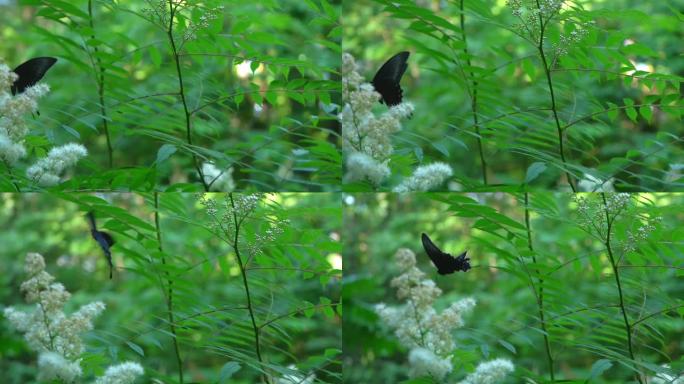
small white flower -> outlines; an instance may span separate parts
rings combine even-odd
[[[126,362],[115,366],[108,367],[104,375],[96,380],[95,384],[130,384],[134,382],[138,376],[143,375],[144,373],[143,367],[139,364],[135,362]]]
[[[358,152],[354,152],[349,154],[346,160],[347,169],[347,173],[345,176],[345,181],[350,182],[367,180],[376,186],[380,185],[391,173],[387,161],[383,162],[380,162],[369,156],[364,153]]]
[[[45,268],[45,263],[44,259],[41,254],[35,253],[28,253],[25,260],[25,272],[30,275],[34,275],[44,270]]]
[[[20,159],[26,156],[26,149],[21,143],[13,142],[10,138],[0,131],[0,158],[11,165],[15,163]]]
[[[479,364],[475,372],[469,375],[462,381],[458,384],[494,384],[502,380],[510,373],[514,371],[514,366],[508,359],[496,359],[491,361]]]
[[[82,370],[78,361],[68,361],[60,354],[53,352],[45,352],[40,354],[38,360],[39,376],[39,380],[44,381],[61,380],[67,383],[73,383],[78,377],[82,376]]]
[[[410,377],[430,376],[438,380],[442,380],[446,375],[452,371],[453,367],[449,358],[441,358],[437,356],[431,351],[425,348],[412,348],[409,354],[410,369],[409,374]]]
[[[368,83],[358,72],[357,65],[351,55],[344,52],[342,70],[343,98],[345,103],[338,118],[342,125],[343,149],[346,159],[347,170],[345,176],[345,182],[368,180],[377,187],[392,173],[387,163],[394,151],[391,135],[401,130],[401,120],[411,116],[415,107],[409,103],[403,103],[393,106],[386,111],[378,115],[373,113],[373,109],[378,103],[381,97],[372,84]]]
[[[74,165],[83,157],[87,156],[87,149],[82,145],[74,143],[70,143],[59,147],[55,147],[50,150],[47,157],[39,160],[27,170],[27,176],[42,186],[51,186],[59,183],[61,174],[63,170]]]
[[[444,183],[448,178],[452,176],[453,172],[452,168],[447,164],[439,162],[434,163],[416,168],[412,176],[406,179],[399,185],[394,188],[393,191],[398,193],[402,193],[418,191],[428,191]]]

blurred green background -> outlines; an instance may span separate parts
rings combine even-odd
[[[565,130],[565,154],[571,166],[564,166],[559,159],[557,130],[550,108],[551,102],[546,76],[535,46],[514,33],[513,26],[520,21],[512,15],[504,0],[468,0],[464,1],[465,31],[460,26],[460,0],[357,0],[343,3],[344,21],[343,50],[353,55],[361,67],[360,73],[369,81],[384,62],[397,52],[409,50],[408,69],[401,82],[405,100],[416,105],[412,119],[402,122],[404,130],[394,135],[395,152],[390,163],[394,176],[388,183],[391,189],[417,165],[439,161],[449,163],[454,169],[453,183],[443,185],[439,190],[485,190],[469,92],[474,73],[478,84],[477,114],[484,146],[490,190],[501,190],[502,185],[518,186],[525,183],[533,187],[569,190],[562,174],[566,168],[579,180],[589,173],[603,180],[613,178],[617,190],[642,191],[682,191],[682,175],[684,128],[682,121],[681,83],[684,78],[684,59],[681,42],[684,38],[684,1],[592,0],[566,1],[562,15],[550,23],[546,44],[548,60],[552,58],[553,45],[568,48],[551,72],[559,115],[563,127],[582,117],[597,113],[591,118],[577,121]],[[578,44],[563,44],[559,42],[561,32],[567,35],[577,27],[576,20],[596,23],[589,28],[587,37]],[[526,180],[528,168],[534,163],[544,164],[544,171],[532,180]],[[348,185],[347,191],[370,190],[370,186]],[[463,31],[466,35],[468,55],[464,53]],[[377,112],[387,108],[377,103]],[[599,112],[613,107],[611,114]],[[643,107],[629,108],[629,102]]]
[[[339,190],[340,166],[337,150],[339,129],[334,110],[339,101],[337,72],[340,60],[339,1],[318,0],[302,2],[296,0],[247,2],[231,0],[188,1],[178,14],[174,33],[188,107],[191,113],[193,145],[187,145],[186,118],[180,96],[177,69],[167,33],[160,25],[154,24],[145,9],[156,8],[158,1],[13,0],[0,5],[0,56],[11,69],[32,57],[51,56],[60,59],[43,80],[53,91],[40,102],[41,117],[30,121],[31,129],[27,142],[30,163],[53,146],[72,141],[84,144],[91,154],[70,175],[72,182],[61,187],[68,190],[103,189],[142,191],[166,189],[172,184],[176,190],[202,190],[191,156],[214,164],[221,170],[233,167],[238,190],[295,191]],[[195,31],[196,39],[182,40],[190,25],[197,25],[212,12],[218,17]],[[100,109],[98,79],[103,72],[105,113]],[[104,120],[108,123],[113,163],[110,168]],[[0,185],[5,192],[14,190],[3,176]],[[91,3],[92,16],[87,12]],[[28,185],[21,190],[36,188]]]
[[[81,305],[98,299],[108,306],[85,337],[87,349],[82,364],[85,373],[102,373],[107,366],[127,360],[139,361],[147,375],[138,382],[178,382],[176,358],[169,331],[165,298],[168,286],[167,272],[173,281],[175,318],[186,382],[253,383],[259,381],[251,325],[247,311],[219,309],[246,305],[241,275],[232,249],[210,232],[211,222],[195,194],[165,193],[158,196],[163,253],[159,251],[154,222],[154,195],[106,194],[99,197],[87,194],[0,194],[0,297],[1,307],[26,308],[19,286],[25,280],[24,259],[27,252],[38,252],[45,257],[47,270],[73,294],[66,312],[71,313]],[[240,247],[244,258],[270,227],[267,223],[277,218],[290,220],[275,240],[262,243],[262,251],[249,262],[247,274],[258,324],[275,321],[260,332],[262,356],[272,368],[282,370],[294,363],[301,372],[313,372],[321,383],[341,382],[341,319],[333,305],[339,302],[341,269],[340,246],[341,211],[338,194],[292,194],[265,195],[251,220],[242,225]],[[4,316],[0,316],[0,375],[3,383],[34,383],[36,375],[36,353],[28,349],[20,333],[10,328]],[[102,252],[91,237],[84,214],[89,210],[95,211],[100,229],[109,232],[116,242],[112,248],[115,269],[112,281]],[[211,195],[220,204],[228,195]]]
[[[524,196],[503,193],[457,194],[423,193],[406,195],[390,194],[346,194],[343,231],[344,259],[343,298],[345,302],[344,335],[344,383],[398,383],[408,379],[408,349],[399,343],[390,328],[383,324],[373,310],[375,304],[382,302],[392,306],[401,304],[389,281],[401,273],[393,257],[399,248],[408,248],[416,254],[417,266],[444,291],[435,306],[438,311],[465,297],[472,297],[478,302],[472,313],[465,316],[465,326],[452,332],[458,348],[453,353],[454,372],[442,382],[455,383],[473,370],[477,362],[497,358],[508,358],[516,365],[516,371],[506,383],[548,383],[548,366],[542,331],[539,324],[537,303],[530,285],[530,277],[538,288],[538,275],[544,279],[544,309],[557,382],[635,383],[626,350],[624,324],[617,306],[619,300],[613,273],[601,242],[580,229],[576,204],[569,194],[535,193],[528,195],[533,252],[529,252],[526,233]],[[625,240],[640,217],[661,217],[661,221],[647,239],[620,261],[620,273],[628,316],[632,323],[645,318],[634,330],[635,353],[642,369],[652,377],[661,364],[669,364],[675,373],[684,370],[684,301],[684,231],[680,226],[684,213],[684,194],[642,194],[634,211],[617,221],[612,239],[614,246]],[[440,276],[423,250],[420,238],[422,232],[427,233],[441,250],[456,255],[467,249],[473,268],[467,272]],[[608,369],[601,373],[602,360],[609,360]],[[426,379],[414,383],[431,383]]]

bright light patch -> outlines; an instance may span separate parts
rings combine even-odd
[[[259,66],[252,73],[252,61],[246,60],[236,66],[235,70],[238,77],[245,79],[252,76],[254,74],[258,74],[264,72],[264,67],[262,63],[259,63]]]
[[[337,253],[332,253],[327,256],[327,259],[330,264],[333,268],[338,270],[342,270],[343,264],[341,255]]]

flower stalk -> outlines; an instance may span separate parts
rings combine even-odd
[[[478,81],[476,80],[474,72],[471,70],[469,74],[470,76],[469,82],[473,82],[470,88],[468,89],[471,101],[471,108],[473,123],[477,139],[479,156],[480,156],[481,170],[483,182],[484,185],[488,185],[487,164],[484,153],[483,138],[480,129],[478,110]],[[467,39],[467,35],[465,27],[465,19],[464,4],[465,0],[460,0],[460,27],[462,36],[464,56],[465,55],[468,68],[472,68],[471,60],[468,49]]]
[[[95,57],[95,62],[92,62],[93,57],[90,55],[92,65],[95,72],[96,81],[101,115],[108,153],[108,167],[111,169],[113,165],[113,151],[108,123],[107,110],[105,103],[105,69],[100,58],[97,54],[99,50],[97,46],[94,46]],[[92,4],[92,0],[88,0],[88,8],[89,22],[92,33],[91,38],[95,40],[94,30],[95,32]]]
[[[549,333],[547,329],[547,323],[545,318],[544,305],[544,280],[541,274],[541,271],[537,269],[536,272],[538,280],[538,292],[535,296],[537,301],[538,313],[541,329],[542,327],[546,355],[549,371],[549,377],[551,382],[555,382],[554,365],[554,361],[551,352]],[[529,192],[524,192],[525,214],[525,222],[527,237],[528,248],[532,256],[533,263],[537,266],[536,254],[535,256],[532,238],[532,233],[530,221],[529,198]],[[533,281],[531,281],[532,288],[534,289]]]
[[[183,74],[180,61],[180,56],[174,36],[174,22],[177,10],[181,3],[173,0],[168,0],[169,10],[168,24],[166,32],[171,48],[176,70],[179,87],[179,93],[183,107],[184,117],[185,115],[186,136],[186,140],[189,146],[193,146],[192,133],[192,124],[191,113],[187,102],[183,78]],[[209,186],[204,176],[199,160],[193,152],[192,157],[194,166],[205,191],[209,191]]]
[[[606,224],[606,234],[604,244],[609,257],[619,296],[619,306],[623,318],[627,340],[627,346],[630,357],[633,363],[633,367],[635,371],[635,379],[641,384],[643,384],[639,367],[635,363],[635,355],[633,350],[632,331],[631,326],[629,322],[625,305],[623,290],[620,277],[618,263],[614,256],[611,243],[611,239],[613,220],[610,215],[610,211],[605,192],[600,194],[604,205]]]
[[[172,340],[178,368],[179,384],[184,384],[183,363],[180,353],[180,351],[176,329],[176,324],[174,315],[173,288],[173,280],[170,276],[168,270],[166,270],[167,286],[166,301],[169,324],[169,329],[172,335],[173,335]],[[158,249],[161,255],[161,260],[163,265],[166,266],[166,259],[163,250],[162,234],[160,225],[159,210],[159,193],[154,191],[154,213],[155,229],[158,245]]]
[[[556,104],[556,100],[551,73],[551,69],[548,62],[544,48],[544,41],[547,23],[544,18],[541,6],[539,0],[536,0],[537,7],[539,11],[539,29],[540,27],[537,49],[542,62],[550,94],[551,108],[558,135],[559,155],[564,166],[568,167],[564,151],[564,140],[563,131],[558,114],[558,109]],[[571,175],[568,170],[565,170],[567,180],[573,192],[577,192]]]
[[[230,201],[235,228],[234,229],[234,237],[232,243],[232,247],[237,259],[241,274],[247,302],[247,309],[250,316],[255,342],[255,351],[258,361],[263,364],[260,345],[260,329],[257,325],[255,311],[252,302],[249,285],[247,277],[246,265],[244,263],[240,252],[239,239],[240,228],[244,218],[238,218],[235,202],[233,197],[233,193],[229,193],[229,197]],[[262,381],[269,382],[268,377],[266,374],[262,375]]]

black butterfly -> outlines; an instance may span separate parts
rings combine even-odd
[[[112,273],[113,267],[110,248],[115,242],[111,235],[109,233],[100,231],[97,229],[95,219],[93,212],[88,212],[87,216],[89,224],[91,231],[91,235],[97,242],[104,253],[110,268],[110,279],[112,279]]]
[[[410,53],[405,51],[395,55],[386,62],[378,71],[372,81],[374,88],[382,97],[380,101],[388,106],[393,106],[401,103],[402,99],[403,93],[399,83],[408,66],[407,61]]]
[[[471,268],[470,262],[470,258],[466,257],[467,250],[456,257],[442,251],[433,243],[427,235],[423,233],[421,237],[424,248],[426,252],[438,270],[438,273],[442,275],[450,274],[456,271],[463,271],[465,272]]]
[[[34,85],[40,81],[48,70],[56,63],[57,59],[50,57],[40,57],[36,58],[33,58],[25,62],[14,69],[13,72],[18,75],[18,79],[12,84],[11,89],[12,96],[24,92],[25,89]]]

